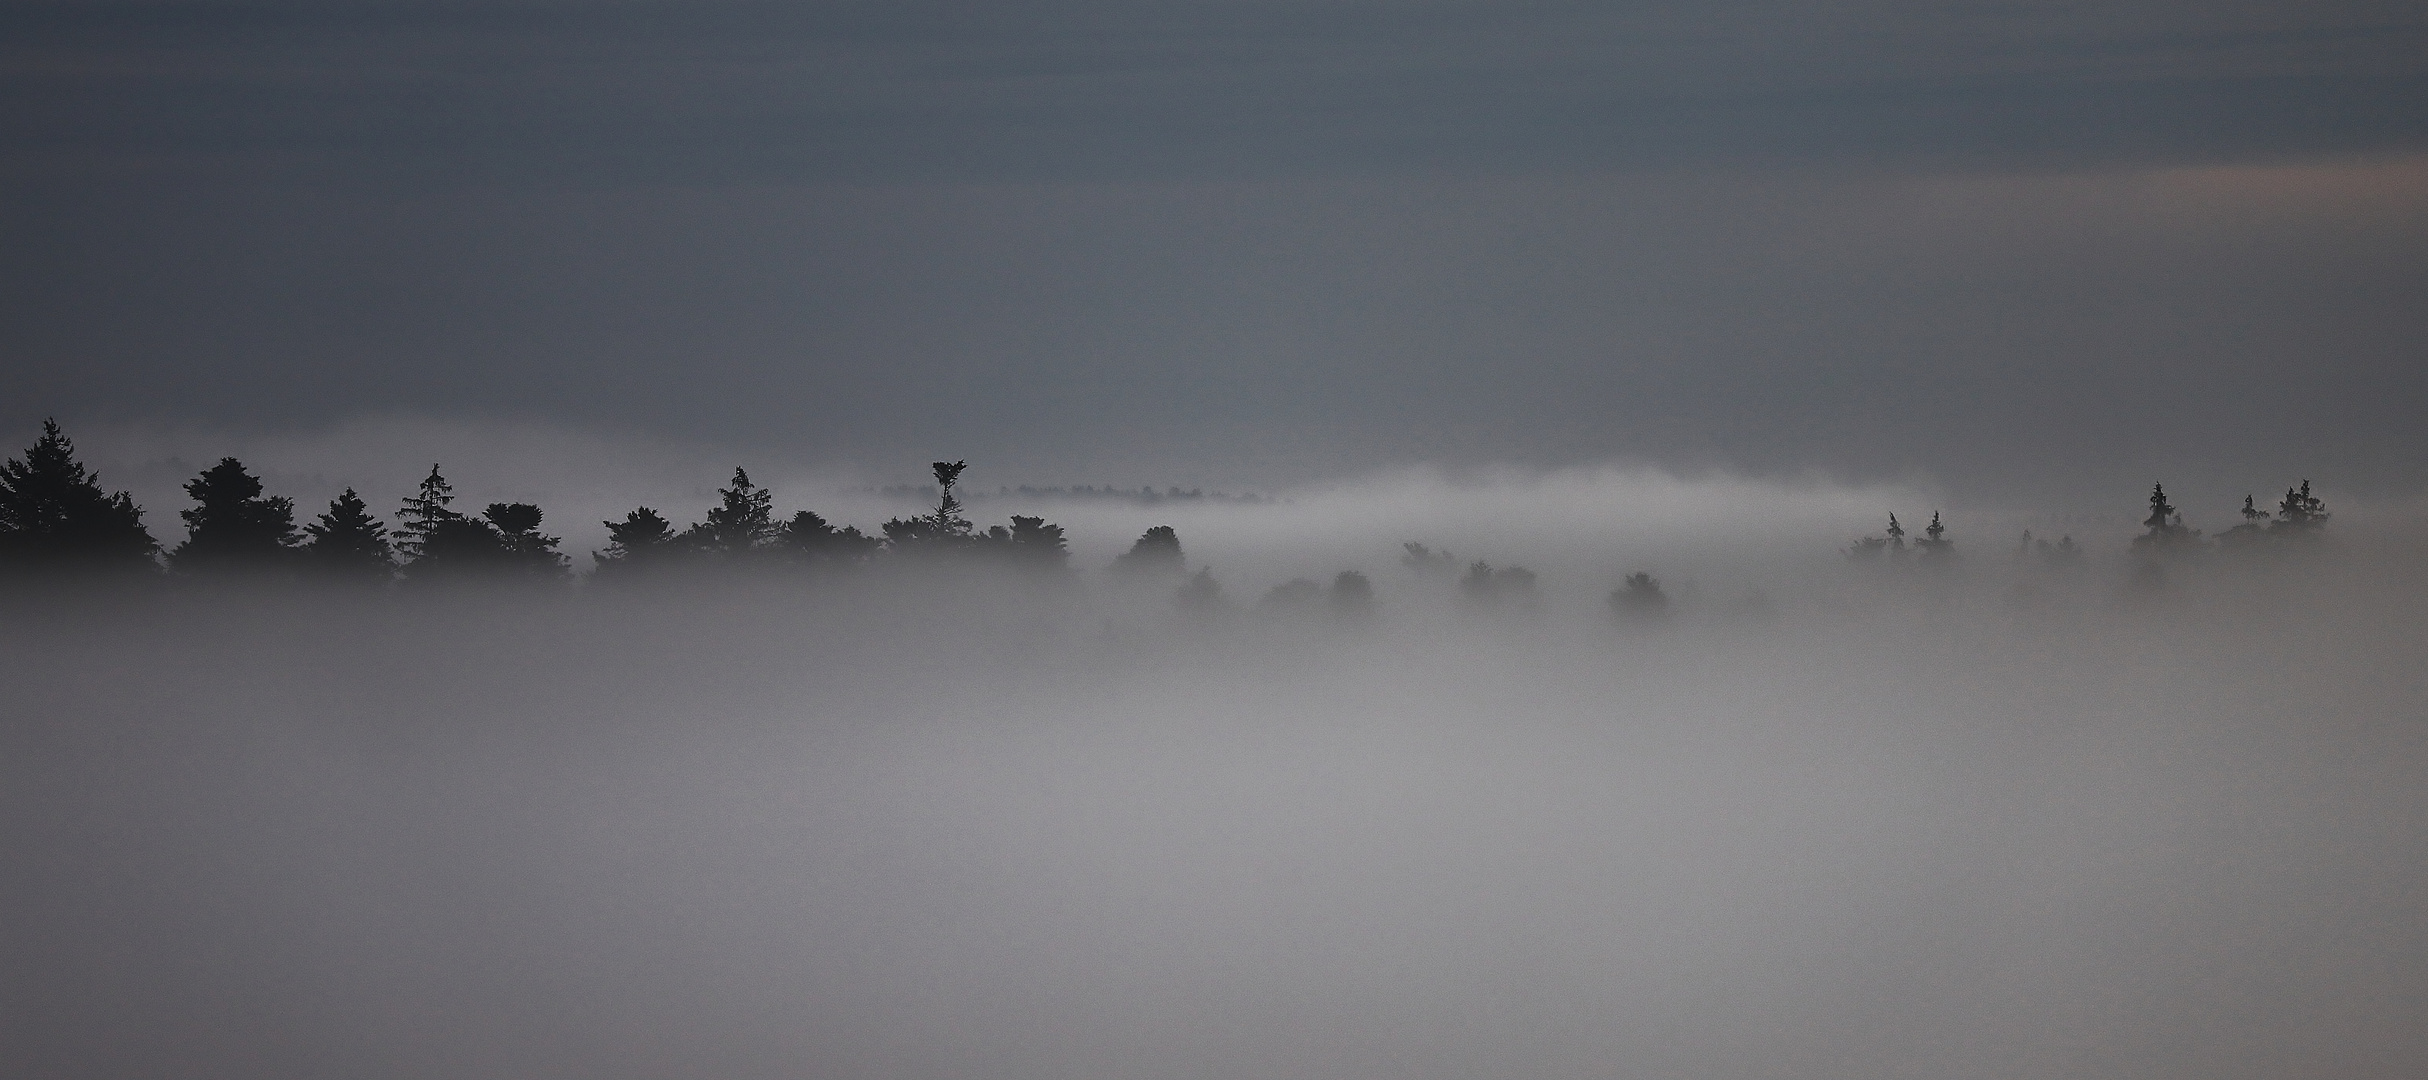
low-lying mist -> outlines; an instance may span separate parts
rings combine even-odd
[[[2428,552],[2413,521],[2356,511],[2310,543],[2142,563],[2124,549],[2132,525],[1952,517],[1953,557],[1848,559],[1899,492],[1666,480],[1453,484],[1411,475],[1265,505],[1056,506],[1079,568],[1065,577],[913,559],[858,568],[364,591],[227,583],[10,597],[0,608],[1,1042],[17,1076],[1316,1078],[2414,1077],[2428,1068]],[[1106,569],[1143,527],[1168,523],[1216,588]],[[1533,589],[1462,587],[1476,560],[1533,571]],[[2076,560],[2016,550],[2022,526],[2082,541]],[[1634,572],[1655,578],[1665,604],[1623,602]],[[1370,603],[1340,593],[1341,570],[1370,580]]]

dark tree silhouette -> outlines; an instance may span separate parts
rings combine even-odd
[[[928,514],[908,519],[891,519],[881,526],[887,547],[897,552],[930,551],[963,547],[975,539],[974,524],[961,516],[962,505],[954,489],[967,465],[964,461],[932,462],[931,469],[940,492],[938,507]]]
[[[0,565],[22,571],[115,570],[156,570],[153,557],[159,546],[141,524],[142,511],[124,491],[105,494],[95,476],[74,458],[73,445],[54,420],[45,420],[41,437],[21,456],[0,464]]]
[[[772,492],[752,483],[744,469],[736,467],[730,487],[719,489],[721,504],[707,513],[705,521],[694,524],[683,536],[694,547],[718,556],[742,557],[776,540],[778,526],[772,516]]]
[[[1131,549],[1116,558],[1111,568],[1117,575],[1135,579],[1171,577],[1185,573],[1185,556],[1175,530],[1172,526],[1156,526],[1148,529],[1135,541]]]
[[[556,549],[562,538],[542,535],[538,530],[544,515],[537,505],[525,503],[493,503],[484,508],[483,517],[497,533],[501,566],[526,575],[552,579],[564,576],[568,559]]]
[[[262,481],[248,473],[238,459],[229,456],[184,485],[184,490],[198,505],[179,514],[189,530],[188,538],[167,554],[170,568],[182,573],[264,569],[289,564],[301,538],[293,522],[292,499],[263,496]]]
[[[1015,566],[1044,571],[1067,569],[1068,553],[1063,527],[1045,522],[1042,518],[1014,515],[1009,527],[993,526],[984,535],[985,543]]]
[[[418,543],[419,553],[402,567],[406,578],[417,581],[427,581],[497,572],[510,562],[506,539],[484,519],[454,515],[431,524]]]
[[[349,487],[313,522],[302,527],[309,538],[302,550],[306,565],[334,576],[380,582],[391,580],[396,566],[386,527],[369,515],[365,501]]]
[[[682,550],[670,522],[652,508],[640,507],[628,513],[622,521],[602,521],[609,534],[609,543],[605,549],[592,552],[597,571],[603,574],[620,574],[660,565],[669,561]]]
[[[438,464],[434,463],[430,474],[421,483],[416,494],[405,499],[396,516],[396,525],[391,534],[392,547],[408,567],[422,560],[434,532],[451,523],[465,520],[461,514],[448,508],[453,499],[453,487],[441,474]],[[473,538],[478,531],[457,529],[447,544],[460,547]]]
[[[883,542],[882,538],[865,536],[854,526],[837,528],[812,511],[802,510],[781,527],[776,543],[777,548],[798,562],[847,562],[859,560],[874,552]]]
[[[1642,622],[1661,618],[1668,613],[1669,600],[1656,579],[1646,571],[1628,574],[1620,587],[1611,593],[1607,601],[1614,614],[1625,621]]]
[[[2162,484],[2154,484],[2149,500],[2150,514],[2144,521],[2146,532],[2132,542],[2133,551],[2145,554],[2180,554],[2195,549],[2200,543],[2200,533],[2185,526],[2177,509],[2169,503]]]
[[[1915,543],[1923,556],[1930,557],[1944,557],[1953,553],[1953,542],[1945,538],[1946,530],[1939,513],[1934,511],[1933,518],[1925,530],[1925,538]]]
[[[2310,482],[2304,479],[2298,489],[2288,489],[2278,509],[2274,528],[2286,532],[2301,532],[2322,528],[2331,516],[2322,501],[2312,495]]]

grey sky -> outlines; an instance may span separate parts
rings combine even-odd
[[[2420,297],[2428,287],[2428,19],[2411,4],[1846,5],[1698,4],[203,4],[12,4],[0,11],[0,327],[14,432],[40,417],[292,429],[374,414],[538,420],[880,468],[943,454],[987,459],[1008,478],[1274,484],[1412,461],[1554,465],[1616,458],[1879,476],[1923,474],[1980,494],[2095,490],[2159,471],[2263,488],[2313,473],[2363,491],[2422,488]]]

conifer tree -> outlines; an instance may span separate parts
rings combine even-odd
[[[2132,549],[2146,553],[2178,553],[2192,551],[2200,542],[2200,533],[2185,526],[2177,509],[2169,502],[2161,484],[2154,484],[2148,503],[2151,512],[2143,523],[2148,531],[2133,540]]]
[[[190,533],[168,556],[170,568],[185,573],[267,568],[289,560],[301,538],[293,522],[293,502],[287,497],[264,497],[262,481],[248,473],[237,458],[227,457],[183,486],[198,506],[179,512]]]
[[[98,478],[75,459],[73,445],[54,420],[45,420],[41,437],[22,456],[0,464],[0,566],[26,570],[100,569],[134,570],[156,568],[152,558],[159,546],[141,524],[142,511],[124,491],[104,494]]]
[[[2322,500],[2312,496],[2310,482],[2304,479],[2298,489],[2288,489],[2278,509],[2276,524],[2286,531],[2299,531],[2319,528],[2324,525],[2330,516]]]
[[[1953,542],[1945,538],[1946,529],[1942,522],[1939,512],[1935,511],[1933,517],[1925,530],[1925,538],[1915,543],[1924,555],[1944,557],[1952,552]]]
[[[409,566],[425,557],[432,535],[448,524],[465,520],[463,515],[448,508],[453,499],[452,486],[441,474],[435,462],[430,473],[421,483],[415,495],[407,498],[396,515],[397,523],[391,536],[394,550]]]
[[[302,527],[309,538],[302,550],[308,565],[335,576],[386,582],[395,572],[394,554],[384,525],[368,514],[367,503],[349,487],[313,522]]]

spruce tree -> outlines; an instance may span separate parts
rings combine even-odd
[[[463,515],[448,508],[453,499],[452,486],[441,474],[438,464],[434,463],[430,474],[421,483],[415,495],[405,499],[397,514],[397,524],[392,533],[392,544],[398,556],[409,566],[422,560],[427,553],[433,534],[447,524],[465,520]]]
[[[317,570],[339,577],[386,582],[395,572],[394,553],[384,525],[369,515],[366,502],[349,487],[313,522],[302,527],[309,538],[302,550],[307,564]]]
[[[141,510],[124,491],[104,494],[97,477],[74,458],[73,445],[53,419],[44,421],[42,436],[22,456],[0,464],[0,566],[24,570],[132,570],[156,568],[152,557],[159,547],[142,525]]]
[[[228,456],[184,485],[184,490],[198,505],[179,513],[190,533],[167,557],[171,569],[185,573],[267,568],[287,562],[301,539],[293,521],[293,502],[285,497],[264,497],[262,481],[248,473],[238,459]]]

